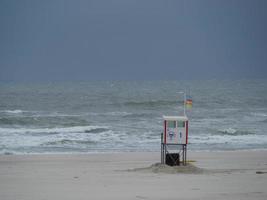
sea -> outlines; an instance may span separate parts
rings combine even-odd
[[[49,154],[82,153],[131,152],[160,152],[161,134],[163,130],[163,115],[184,115],[182,91],[192,96],[193,106],[191,110],[187,109],[186,114],[189,119],[189,128],[188,149],[194,151],[219,151],[267,149],[267,80],[189,80],[187,81],[98,81],[76,82],[26,83],[0,83],[0,154]]]

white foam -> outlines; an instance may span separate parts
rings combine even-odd
[[[267,117],[267,114],[265,113],[252,113],[252,115],[262,117]]]
[[[9,134],[19,134],[28,133],[32,134],[37,133],[79,133],[92,130],[94,129],[103,128],[107,129],[109,127],[99,126],[72,126],[74,127],[70,127],[52,128],[0,128],[0,133]]]
[[[108,143],[111,141],[117,141],[120,139],[116,137],[115,138],[112,130],[108,130],[104,132],[98,133],[85,133],[85,130],[99,128],[99,126],[87,126],[85,127],[60,128],[54,129],[56,128],[50,129],[40,129],[30,130],[32,134],[40,132],[45,132],[43,131],[51,132],[51,130],[56,131],[61,131],[60,134],[48,135],[50,134],[33,137],[32,135],[19,133],[19,134],[11,136],[10,132],[5,135],[0,133],[0,147],[10,149],[11,148],[20,149],[21,147],[22,151],[25,147],[41,147],[41,148],[46,146],[45,144],[62,140],[67,140],[74,141],[76,140],[87,141]],[[78,145],[74,143],[68,144],[60,144],[57,146],[63,148],[66,146],[70,147],[83,149],[85,147],[80,144]],[[25,129],[18,131],[26,131]],[[0,131],[3,131],[2,127]],[[13,131],[14,134],[14,130],[9,130]]]
[[[221,132],[231,134],[233,134],[237,133],[237,130],[233,128],[228,128],[221,130]]]
[[[99,116],[103,115],[116,116],[127,116],[133,114],[129,112],[123,112],[115,111],[113,112],[99,113],[88,113],[88,115],[98,116],[101,115]]]
[[[238,145],[243,144],[241,145],[250,144],[255,144],[262,145],[267,144],[267,136],[265,135],[209,135],[201,137],[199,136],[195,136],[191,135],[190,137],[189,135],[189,140],[191,143],[198,144],[234,144]]]
[[[2,110],[1,112],[13,114],[19,114],[24,112],[28,112],[27,111],[19,110]]]
[[[113,111],[115,112],[109,112],[106,114],[113,116],[123,116],[130,115],[133,113],[125,112],[119,112]]]

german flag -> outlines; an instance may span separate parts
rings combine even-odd
[[[186,97],[185,104],[185,105],[187,109],[191,109],[192,107],[192,97],[187,95]]]

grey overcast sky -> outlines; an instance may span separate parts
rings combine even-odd
[[[267,0],[167,0],[44,0],[0,0],[0,81],[46,81],[105,80],[160,80],[211,79],[224,79],[267,78]]]

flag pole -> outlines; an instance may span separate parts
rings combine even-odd
[[[186,92],[182,92],[184,93],[184,116],[186,116],[186,110],[185,106],[186,102]]]
[[[186,106],[185,108],[186,100],[186,92],[185,91],[181,91],[177,93],[183,94],[183,105],[184,103],[183,107],[184,105],[183,111],[184,109],[184,116],[186,116]]]

